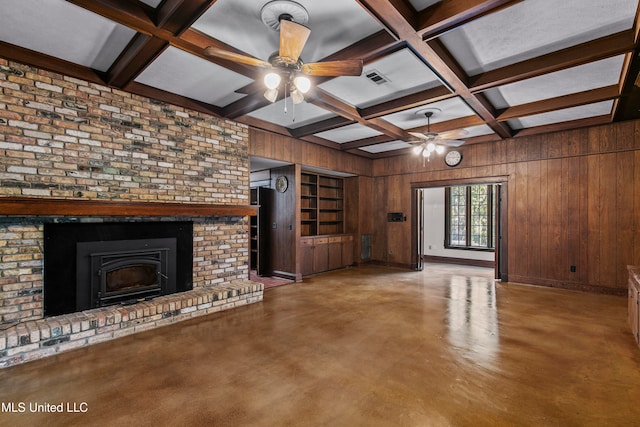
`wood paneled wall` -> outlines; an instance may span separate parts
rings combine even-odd
[[[385,212],[404,211],[411,217],[411,185],[491,177],[507,177],[508,195],[508,259],[509,281],[623,294],[627,280],[626,264],[640,265],[640,122],[636,121],[536,136],[518,138],[492,143],[462,146],[463,162],[459,167],[450,169],[438,158],[423,166],[421,161],[409,155],[383,159],[374,161],[375,190],[373,203],[376,208],[374,229],[375,257],[385,262],[409,265],[411,261],[410,235],[412,223],[386,223]],[[576,272],[569,271],[572,265],[576,267]]]
[[[294,164],[322,168],[335,171],[350,173],[362,176],[372,176],[373,161],[369,159],[303,141],[259,130],[250,129],[249,136],[249,155],[288,162]]]

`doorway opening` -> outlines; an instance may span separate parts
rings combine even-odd
[[[475,180],[467,179],[433,183],[417,183],[413,185],[412,245],[413,251],[413,265],[416,270],[423,270],[426,262],[458,264],[493,268],[495,279],[506,281],[508,276],[507,253],[507,177],[495,177],[495,178]]]

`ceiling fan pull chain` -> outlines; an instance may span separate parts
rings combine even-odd
[[[285,85],[284,90],[284,113],[287,114],[287,93],[288,85]]]

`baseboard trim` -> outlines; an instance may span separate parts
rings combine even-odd
[[[510,274],[509,277],[509,283],[514,283],[562,289],[567,290],[593,293],[609,295],[622,296],[627,295],[628,289],[626,288],[611,288],[580,283],[540,278],[535,278]]]
[[[435,256],[431,256],[425,255],[422,259],[426,262],[441,263],[447,263],[452,264],[473,266],[491,268],[495,267],[494,261],[477,260],[460,258],[447,257]]]

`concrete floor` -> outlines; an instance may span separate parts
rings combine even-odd
[[[421,273],[378,267],[342,270],[266,291],[264,302],[98,345],[0,371],[0,403],[25,403],[25,413],[0,413],[0,425],[30,425],[341,426],[637,426],[640,422],[640,348],[636,347],[626,321],[626,298],[493,282],[491,270],[438,264]],[[30,413],[30,404],[64,404],[67,409],[87,412]]]

